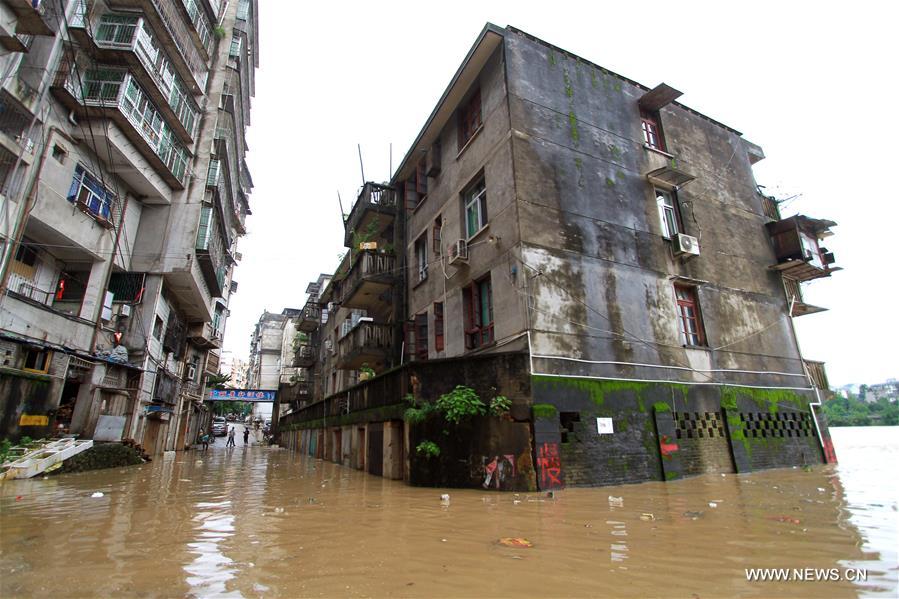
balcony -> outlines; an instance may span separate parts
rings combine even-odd
[[[396,265],[396,257],[392,254],[385,253],[375,250],[364,250],[358,252],[352,262],[348,274],[339,284],[340,294],[339,303],[345,308],[351,308],[378,311],[391,301],[387,296],[397,278]]]
[[[177,139],[173,131],[131,73],[118,69],[98,69],[86,72],[81,76],[69,65],[65,64],[60,67],[52,92],[63,104],[87,118],[109,118],[121,127],[123,133],[165,182],[173,189],[183,189],[187,180],[189,155],[186,149]]]
[[[387,366],[392,356],[394,336],[394,329],[392,325],[376,323],[368,321],[361,321],[338,341],[336,366],[340,369],[357,370],[366,364],[377,371],[382,370]]]
[[[200,95],[204,93],[209,72],[208,65],[208,58],[194,41],[197,34],[189,20],[185,18],[175,3],[170,0],[110,0],[108,3],[111,10],[126,9],[140,9],[152,28],[159,36],[160,45],[172,59],[175,67],[193,95]]]
[[[228,258],[225,248],[225,236],[214,206],[203,206],[201,210],[201,217],[195,249],[200,268],[211,295],[215,297],[222,297],[225,289],[225,278],[228,267]]]
[[[199,108],[188,94],[186,85],[161,47],[159,40],[148,25],[147,20],[136,15],[105,14],[91,26],[86,20],[72,30],[72,35],[84,49],[89,50],[94,61],[104,64],[127,67],[132,76],[136,78],[144,91],[184,144],[191,144],[199,117]]]
[[[205,373],[215,375],[219,375],[220,361],[220,355],[214,352],[209,352],[207,355],[207,359],[205,369]]]
[[[777,263],[768,268],[781,272],[784,279],[800,282],[829,276],[841,268],[832,266],[835,261],[834,255],[825,248],[820,246],[819,241],[831,235],[830,228],[837,224],[833,221],[814,219],[801,215],[797,215],[789,218],[767,223],[765,226],[773,242]]]
[[[817,388],[823,390],[829,390],[829,384],[825,368],[825,363],[820,361],[804,360],[806,368],[813,384]]]
[[[192,36],[196,46],[204,52],[207,57],[211,55],[215,41],[212,31],[212,25],[205,12],[197,0],[181,0],[181,3],[193,27]]]
[[[394,222],[397,210],[397,194],[392,188],[368,182],[364,185],[345,222],[345,247],[352,247],[354,240],[354,233],[375,239],[382,237],[385,232]]]
[[[308,332],[315,331],[319,326],[321,319],[321,309],[319,305],[311,300],[309,300],[304,307],[296,326],[299,331]]]
[[[28,137],[31,120],[31,116],[21,109],[16,101],[5,92],[0,92],[0,145],[14,156],[21,154],[25,163],[30,165],[35,145],[33,139]],[[34,137],[38,129],[36,126],[30,133]]]
[[[315,347],[310,344],[302,344],[298,346],[294,355],[293,365],[296,367],[300,367],[307,368],[313,366],[316,360]]]
[[[791,316],[801,316],[828,310],[822,307],[812,305],[805,302],[802,293],[800,283],[794,280],[784,278],[783,281],[787,299],[791,307]]]
[[[51,36],[55,34],[44,19],[51,18],[55,10],[56,1],[48,0],[35,2],[31,0],[5,0],[5,4],[16,16],[15,34]]]
[[[216,329],[210,322],[201,322],[189,325],[187,337],[189,341],[198,347],[210,349],[221,349],[223,336],[222,331]]]

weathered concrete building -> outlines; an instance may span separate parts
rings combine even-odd
[[[799,283],[832,274],[834,258],[821,243],[835,223],[801,216],[781,218],[776,201],[760,193],[751,169],[764,153],[735,130],[676,101],[681,93],[664,83],[651,89],[513,28],[485,27],[388,185],[366,184],[346,221],[348,255],[319,301],[338,319],[351,319],[345,330],[327,321],[322,338],[333,338],[337,359],[321,361],[325,383],[317,400],[282,421],[282,442],[306,452],[416,483],[538,488],[663,480],[706,472],[735,472],[834,460],[825,424],[811,407],[826,386],[822,365],[802,358],[791,318],[823,309],[804,303]],[[474,388],[481,398],[508,396],[513,405],[503,417],[484,416],[441,438],[442,421],[402,422],[407,394],[419,405],[431,403],[460,384]],[[357,382],[361,367],[376,365],[374,379]],[[423,439],[437,444],[440,456],[420,451]]]
[[[29,13],[24,2],[4,1],[3,5],[33,25],[36,13],[48,30],[29,40],[25,51],[0,57],[7,80],[17,92],[3,96],[7,140],[4,178],[0,330],[5,354],[0,435],[39,437],[57,429],[91,438],[98,426],[141,442],[150,454],[191,444],[204,413],[202,402],[205,373],[216,374],[231,294],[238,288],[232,277],[238,239],[244,232],[252,181],[243,158],[257,63],[257,1],[131,0],[43,2]]]

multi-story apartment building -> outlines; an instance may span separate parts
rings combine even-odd
[[[204,373],[217,373],[230,296],[238,286],[232,279],[237,241],[244,233],[252,182],[244,158],[257,60],[257,1],[187,0],[60,0],[40,3],[48,31],[29,40],[26,51],[1,57],[5,79],[16,93],[4,89],[5,117],[16,112],[19,125],[6,128],[6,163],[14,167],[4,171],[4,260],[2,264],[0,327],[5,355],[1,434],[40,436],[59,429],[89,438],[101,428],[104,436],[135,438],[150,454],[191,444],[203,416]],[[4,0],[22,24],[28,2]]]
[[[822,309],[804,303],[799,284],[837,271],[833,256],[821,243],[835,223],[799,215],[782,219],[776,201],[759,193],[751,167],[765,155],[737,131],[676,101],[681,93],[664,83],[651,89],[513,28],[485,27],[387,186],[366,184],[346,221],[348,254],[320,300],[338,322],[321,325],[333,355],[320,361],[325,381],[319,400],[282,420],[282,443],[346,464],[412,482],[524,488],[662,480],[703,472],[730,472],[833,460],[826,427],[812,407],[827,386],[822,364],[803,360],[791,318]],[[452,433],[444,422],[402,422],[405,396],[429,403],[459,385],[470,386],[485,400],[502,395],[513,401],[502,418],[485,416]],[[363,363],[375,369],[374,379],[358,382]],[[416,450],[423,439],[437,443],[439,453]]]

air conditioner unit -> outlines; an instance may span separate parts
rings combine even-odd
[[[700,254],[700,250],[698,241],[695,237],[683,234],[677,234],[675,241],[675,253],[679,255],[686,255],[697,256]]]
[[[196,366],[193,364],[188,364],[186,370],[186,380],[193,381],[196,377]]]
[[[127,318],[131,316],[132,310],[132,306],[129,304],[121,304],[118,309],[118,316],[122,318]]]
[[[464,239],[458,239],[450,248],[449,264],[463,263],[467,263],[469,258],[467,241]]]

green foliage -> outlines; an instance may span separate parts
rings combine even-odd
[[[655,412],[671,412],[671,407],[667,403],[663,402],[657,402],[653,404]]]
[[[440,448],[432,441],[425,440],[425,441],[420,442],[416,448],[416,453],[429,459],[438,457],[441,452]]]
[[[824,411],[831,426],[899,425],[899,403],[883,397],[874,402],[868,403],[851,394],[848,398],[837,397],[823,403]]]
[[[6,461],[9,454],[9,451],[12,445],[11,441],[7,439],[3,439],[0,443],[0,465]]]
[[[363,363],[360,368],[360,372],[368,378],[372,378],[376,375],[375,370],[368,365],[368,363]]]
[[[249,414],[252,408],[251,404],[247,402],[231,401],[216,401],[211,402],[213,413],[216,415],[224,416],[228,414],[236,414],[244,417]]]
[[[489,407],[491,414],[498,416],[509,412],[512,403],[510,399],[505,396],[499,395],[491,399]]]
[[[21,437],[18,444],[22,446],[26,446],[32,443],[33,439],[29,436],[26,435]]]
[[[225,385],[231,381],[231,375],[215,374],[211,374],[206,376],[206,384],[208,388],[212,389],[221,390],[226,388]]]
[[[536,419],[551,419],[555,417],[557,413],[556,407],[550,404],[534,404],[532,407],[533,417]]]
[[[474,416],[484,415],[487,408],[473,389],[461,385],[457,385],[454,390],[439,397],[436,402],[436,407],[444,416],[447,421],[453,424],[458,424],[462,421]]]
[[[226,32],[226,31],[223,26],[218,26],[213,29],[213,33],[214,35],[217,39],[221,39],[225,36]]]

